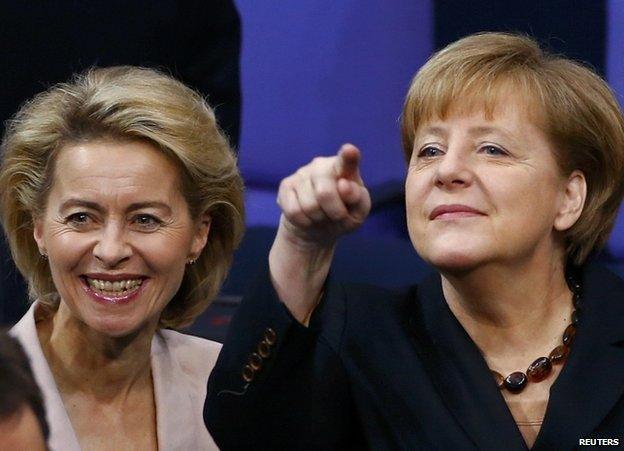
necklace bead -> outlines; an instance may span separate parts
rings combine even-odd
[[[574,340],[576,333],[576,326],[573,324],[569,324],[566,328],[563,335],[563,343],[566,347],[570,347],[572,343]]]
[[[548,357],[541,357],[535,360],[527,369],[526,374],[520,371],[514,372],[505,377],[496,371],[490,370],[494,377],[498,388],[502,390],[504,388],[513,393],[520,393],[525,387],[528,381],[535,382],[539,382],[544,380],[551,374],[553,365],[560,364],[564,362],[570,352],[570,348],[576,335],[576,329],[581,311],[581,292],[582,288],[580,284],[574,280],[568,278],[568,284],[573,294],[572,301],[575,310],[572,312],[571,322],[564,331],[562,338],[562,344],[554,348],[550,353]]]
[[[572,300],[573,306],[575,309],[579,309],[580,307],[581,298],[580,291],[574,291]]]
[[[526,385],[528,380],[526,375],[522,372],[518,371],[510,374],[504,380],[504,387],[508,390],[513,393],[518,393],[523,390]]]
[[[526,374],[527,372],[528,379],[532,382],[539,382],[543,380],[548,377],[552,370],[552,363],[548,357],[540,357],[533,362],[528,368]]]
[[[561,345],[553,349],[549,355],[549,358],[552,364],[558,364],[563,363],[569,352],[569,348],[567,346]]]
[[[490,370],[494,377],[496,382],[497,387],[500,389],[504,388],[504,383],[505,379],[503,375],[498,372],[493,370]]]

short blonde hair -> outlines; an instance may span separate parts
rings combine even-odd
[[[531,38],[514,34],[498,33],[480,33],[460,39],[433,55],[417,73],[410,86],[403,109],[401,123],[404,152],[408,163],[412,154],[415,136],[420,125],[435,117],[445,118],[451,109],[458,107],[468,108],[481,107],[489,117],[512,88],[526,99],[527,111],[549,138],[555,150],[555,158],[562,174],[566,176],[578,169],[585,174],[588,187],[587,199],[579,220],[565,233],[567,258],[576,264],[582,264],[591,253],[604,245],[612,228],[624,191],[624,120],[618,103],[607,84],[591,70],[581,64],[545,51]]]
[[[169,76],[152,69],[123,66],[90,70],[74,77],[71,81],[53,86],[24,105],[8,123],[2,146],[3,161],[0,170],[0,215],[15,263],[28,282],[30,297],[53,309],[57,308],[60,300],[52,279],[49,266],[41,257],[33,237],[33,219],[45,212],[47,196],[53,182],[55,157],[62,146],[101,139],[148,141],[163,152],[176,163],[180,171],[181,188],[193,219],[208,211],[212,219],[208,243],[194,265],[187,266],[181,287],[161,315],[159,327],[178,328],[187,326],[205,309],[216,294],[230,267],[234,250],[240,242],[244,228],[243,186],[234,155],[226,138],[217,126],[214,114],[201,95]]]

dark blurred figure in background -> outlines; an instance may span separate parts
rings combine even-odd
[[[0,16],[0,59],[3,63],[3,69],[0,73],[0,118],[4,134],[4,122],[13,115],[22,102],[55,83],[65,81],[73,74],[91,66],[132,65],[155,67],[170,73],[183,82],[204,94],[215,111],[219,124],[229,137],[233,148],[237,148],[240,125],[240,101],[239,63],[240,49],[240,19],[232,0],[177,0],[127,1],[116,0],[81,2],[52,0],[47,2],[26,1],[22,2],[0,1],[2,12]],[[13,264],[6,243],[0,237],[0,324],[12,325],[26,312],[26,286]]]
[[[18,341],[3,331],[0,335],[0,450],[30,450],[35,451],[48,449],[45,443],[48,437],[49,433],[41,392],[35,381],[27,357]]]

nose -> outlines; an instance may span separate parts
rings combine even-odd
[[[449,147],[444,155],[440,158],[436,169],[435,180],[435,185],[441,188],[451,189],[469,186],[473,181],[474,177],[474,173],[470,163],[470,156],[469,152],[464,152],[458,147],[453,148]]]
[[[127,241],[126,235],[122,226],[115,224],[109,224],[102,228],[96,244],[93,249],[93,256],[108,268],[113,268],[118,266],[122,263],[130,258],[132,254],[132,248]]]

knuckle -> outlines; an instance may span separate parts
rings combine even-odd
[[[306,203],[301,203],[301,209],[304,214],[309,215],[307,216],[313,215],[318,211],[318,207],[314,204],[305,202]]]
[[[342,209],[338,210],[335,213],[335,219],[338,220],[342,221],[348,218],[349,216],[348,212],[345,207]]]
[[[295,219],[302,215],[302,211],[299,207],[292,205],[285,205],[282,210],[285,216],[289,219]]]
[[[294,176],[289,176],[281,180],[278,190],[281,191],[283,191],[291,188],[292,184],[292,177]]]
[[[332,221],[337,222],[342,222],[347,218],[347,214],[346,211],[336,210],[329,212],[328,215]]]
[[[329,201],[333,199],[334,197],[334,192],[331,188],[331,187],[326,184],[322,184],[316,187],[316,194],[317,198],[321,201]]]
[[[289,218],[293,224],[299,227],[305,227],[309,225],[310,221],[308,217],[300,211],[298,213]]]

